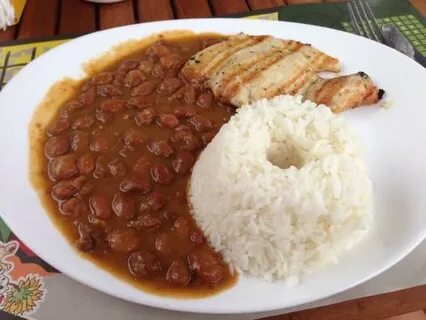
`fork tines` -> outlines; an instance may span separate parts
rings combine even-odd
[[[354,0],[347,3],[347,5],[352,25],[356,33],[363,36],[376,41],[383,43],[384,41],[381,31],[381,29],[367,1],[368,0]]]

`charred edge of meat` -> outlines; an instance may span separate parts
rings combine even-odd
[[[361,71],[357,73],[358,75],[366,79],[367,79],[370,77],[364,72]]]

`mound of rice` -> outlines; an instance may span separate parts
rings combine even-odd
[[[301,97],[282,96],[269,100],[261,100],[251,105],[242,107],[220,131],[202,153],[194,166],[188,194],[194,217],[213,247],[222,253],[226,262],[238,271],[268,280],[277,279],[297,280],[300,276],[322,265],[337,261],[338,254],[354,245],[366,232],[371,222],[373,205],[372,186],[365,167],[360,141],[350,129],[344,119],[333,114],[329,108],[308,101],[302,102]]]

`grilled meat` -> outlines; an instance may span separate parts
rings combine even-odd
[[[243,34],[238,34],[205,49],[193,56],[185,65],[182,70],[182,74],[186,80],[200,87],[209,87],[216,97],[220,100],[238,107],[263,98],[269,98],[282,94],[302,95],[307,99],[328,105],[335,112],[339,112],[365,104],[375,103],[380,99],[382,94],[367,75],[363,73],[327,79],[319,77],[317,73],[325,71],[336,72],[340,71],[340,65],[337,59],[329,56],[313,47],[293,40],[283,40],[268,36],[251,36]]]

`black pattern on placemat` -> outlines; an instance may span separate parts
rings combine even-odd
[[[25,320],[24,318],[14,315],[10,314],[0,310],[0,319],[3,320]]]
[[[36,55],[36,48],[35,46],[32,50],[31,57],[31,61],[33,61],[35,59]]]
[[[2,69],[0,77],[0,90],[2,89],[4,80],[6,75],[7,68],[10,55],[10,51],[8,51],[5,57],[4,63]]]

